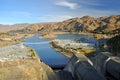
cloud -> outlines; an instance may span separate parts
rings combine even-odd
[[[41,21],[39,22],[58,22],[63,21],[68,19],[73,18],[73,16],[67,15],[43,15],[45,16],[40,16],[36,18],[39,20],[43,20]]]
[[[60,1],[54,4],[57,4],[55,5],[67,7],[73,10],[79,8],[78,4],[76,3],[74,3],[66,1]]]

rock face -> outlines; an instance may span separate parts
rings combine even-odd
[[[56,74],[54,72],[51,68],[42,62],[40,60],[36,53],[35,54],[34,50],[31,49],[26,47],[22,47],[19,45],[12,45],[14,46],[4,47],[1,49],[0,50],[0,80],[57,80]]]

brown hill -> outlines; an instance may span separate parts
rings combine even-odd
[[[6,32],[12,30],[19,30],[27,27],[29,24],[18,24],[10,25],[6,25],[0,24],[0,32]]]
[[[39,32],[45,34],[47,34],[51,32],[60,32],[60,31],[64,32],[62,31],[67,32],[87,32],[102,33],[114,33],[118,32],[118,31],[120,28],[120,15],[116,15],[118,16],[103,17],[95,18],[89,16],[85,16],[81,18],[73,18],[62,22],[52,23],[43,23],[33,24],[29,25],[26,29],[27,31],[35,33],[35,32]]]
[[[30,33],[34,33],[39,32],[43,34],[48,34],[52,32],[62,32],[60,31],[64,32],[62,31],[67,32],[86,32],[101,33],[114,33],[119,32],[120,26],[120,15],[116,15],[116,16],[105,17],[107,16],[96,18],[88,16],[85,16],[81,18],[73,18],[62,22],[46,23],[42,23],[30,24],[26,24],[12,25],[13,28],[8,29],[10,30],[12,29],[14,30],[19,29],[23,29]]]
[[[112,33],[110,32],[115,31],[120,28],[120,15],[116,16],[113,16],[107,17],[101,20],[102,22],[103,23],[105,24],[101,26],[99,26],[96,30],[95,28],[94,32],[103,33]]]

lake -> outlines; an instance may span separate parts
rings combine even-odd
[[[56,51],[52,48],[51,48],[49,43],[43,43],[46,42],[51,41],[49,39],[45,39],[38,36],[40,35],[37,35],[33,36],[34,37],[24,39],[26,43],[36,43],[34,44],[24,44],[32,48],[37,52],[40,57],[41,60],[45,63],[53,68],[60,68],[65,66],[69,60],[70,59],[66,57],[60,53]],[[78,39],[82,37],[83,38],[88,37],[88,36],[76,34],[59,34],[57,37],[57,39]]]

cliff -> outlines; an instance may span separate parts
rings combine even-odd
[[[56,80],[57,78],[53,70],[48,66],[42,62],[41,62],[39,57],[37,55],[34,50],[30,49],[30,48],[19,45],[13,45],[11,46],[0,48],[0,80]]]

